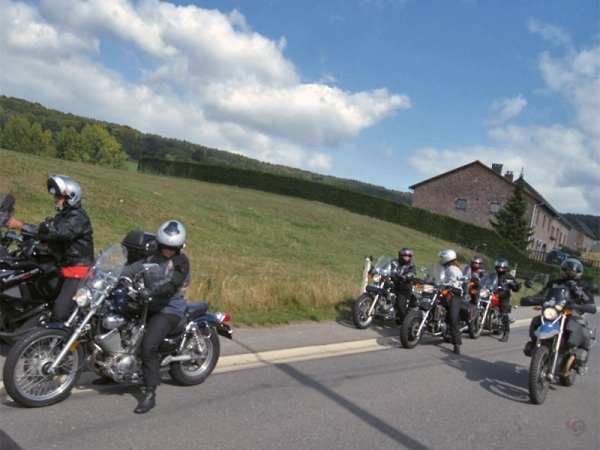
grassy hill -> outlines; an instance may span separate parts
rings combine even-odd
[[[51,198],[46,191],[47,176],[56,173],[67,174],[80,183],[83,190],[83,204],[91,217],[95,232],[96,251],[121,241],[128,231],[136,228],[155,233],[159,225],[169,219],[181,220],[188,232],[186,252],[191,262],[193,280],[187,299],[207,301],[213,310],[223,310],[232,314],[234,324],[275,324],[301,320],[322,320],[349,316],[350,306],[358,295],[365,255],[395,254],[401,246],[410,246],[415,250],[415,264],[428,266],[437,260],[437,254],[442,248],[454,247],[465,261],[470,260],[473,252],[413,230],[318,203],[256,191],[190,180],[123,171],[0,150],[0,193],[9,192],[17,198],[15,217],[26,222],[37,223],[55,214]],[[486,261],[486,267],[493,267],[493,261]]]

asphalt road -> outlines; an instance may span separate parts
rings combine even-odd
[[[349,323],[302,324],[270,329],[237,329],[233,341],[222,340],[222,356],[215,372],[203,385],[180,388],[167,379],[159,388],[156,408],[142,416],[133,414],[139,392],[138,386],[97,387],[91,384],[92,374],[84,374],[77,389],[62,403],[42,409],[22,409],[0,390],[0,426],[22,449],[159,449],[173,447],[184,449],[210,448],[223,449],[339,449],[369,448],[386,449],[537,449],[560,448],[597,449],[600,443],[600,352],[597,345],[591,350],[589,375],[578,377],[572,388],[553,384],[544,405],[535,406],[529,402],[527,385],[529,360],[522,352],[532,311],[525,307],[512,312],[516,320],[508,343],[499,343],[498,337],[485,334],[475,341],[464,336],[461,356],[453,355],[450,345],[437,338],[426,337],[414,350],[403,349],[397,339],[397,326],[380,323],[367,330],[357,330]],[[598,325],[597,315],[589,318],[593,327]]]

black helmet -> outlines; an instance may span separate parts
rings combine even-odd
[[[495,262],[495,267],[497,271],[499,268],[503,268],[505,271],[507,270],[509,266],[509,262],[506,259],[503,258],[499,259]]]
[[[581,279],[583,272],[583,264],[578,260],[574,258],[566,258],[561,264],[560,269],[560,273],[563,278],[567,278],[577,280]]]
[[[402,256],[408,256],[412,259],[413,253],[412,249],[405,247],[403,248],[401,248],[398,253],[399,258],[400,260]]]
[[[472,257],[471,263],[472,265],[475,264],[483,265],[483,260],[481,256],[476,255]]]

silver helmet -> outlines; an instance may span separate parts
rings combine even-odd
[[[445,264],[449,262],[457,259],[457,255],[455,251],[451,249],[445,249],[441,251],[440,251],[438,255],[439,258],[440,256],[440,264],[444,265]]]
[[[578,280],[582,278],[584,268],[582,263],[578,260],[574,258],[566,258],[561,264],[560,269],[560,273],[563,278]]]
[[[160,246],[176,249],[181,249],[184,247],[186,240],[186,230],[180,222],[176,220],[169,220],[161,225],[158,230],[156,236],[157,241]]]
[[[66,205],[70,207],[73,207],[77,205],[81,202],[82,192],[80,185],[68,176],[56,174],[50,176],[47,181],[47,186],[48,192],[52,195],[57,195],[64,196]]]

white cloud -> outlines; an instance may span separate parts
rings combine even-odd
[[[531,19],[528,23],[528,30],[532,33],[541,35],[544,39],[552,42],[557,45],[562,45],[571,43],[571,36],[562,29],[553,25],[543,24],[536,20]]]
[[[385,88],[365,92],[348,92],[324,83],[303,84],[292,62],[285,58],[286,39],[271,40],[251,30],[242,14],[237,9],[227,14],[194,6],[178,6],[156,0],[40,0],[38,8],[28,3],[0,0],[2,15],[2,65],[0,69],[3,94],[34,100],[47,106],[85,116],[129,125],[142,131],[199,143],[276,163],[299,167],[330,168],[333,163],[331,158],[308,151],[302,147],[336,146],[401,109],[410,107],[409,97],[389,93]],[[134,50],[136,57],[123,62],[120,52],[129,47]],[[124,63],[132,68],[126,73],[110,69]],[[328,74],[327,81],[331,84],[336,78]]]
[[[487,122],[488,124],[495,125],[500,125],[519,115],[523,108],[527,105],[527,101],[523,97],[521,93],[517,97],[500,99],[492,103],[490,108],[493,112],[500,111],[496,118]]]

